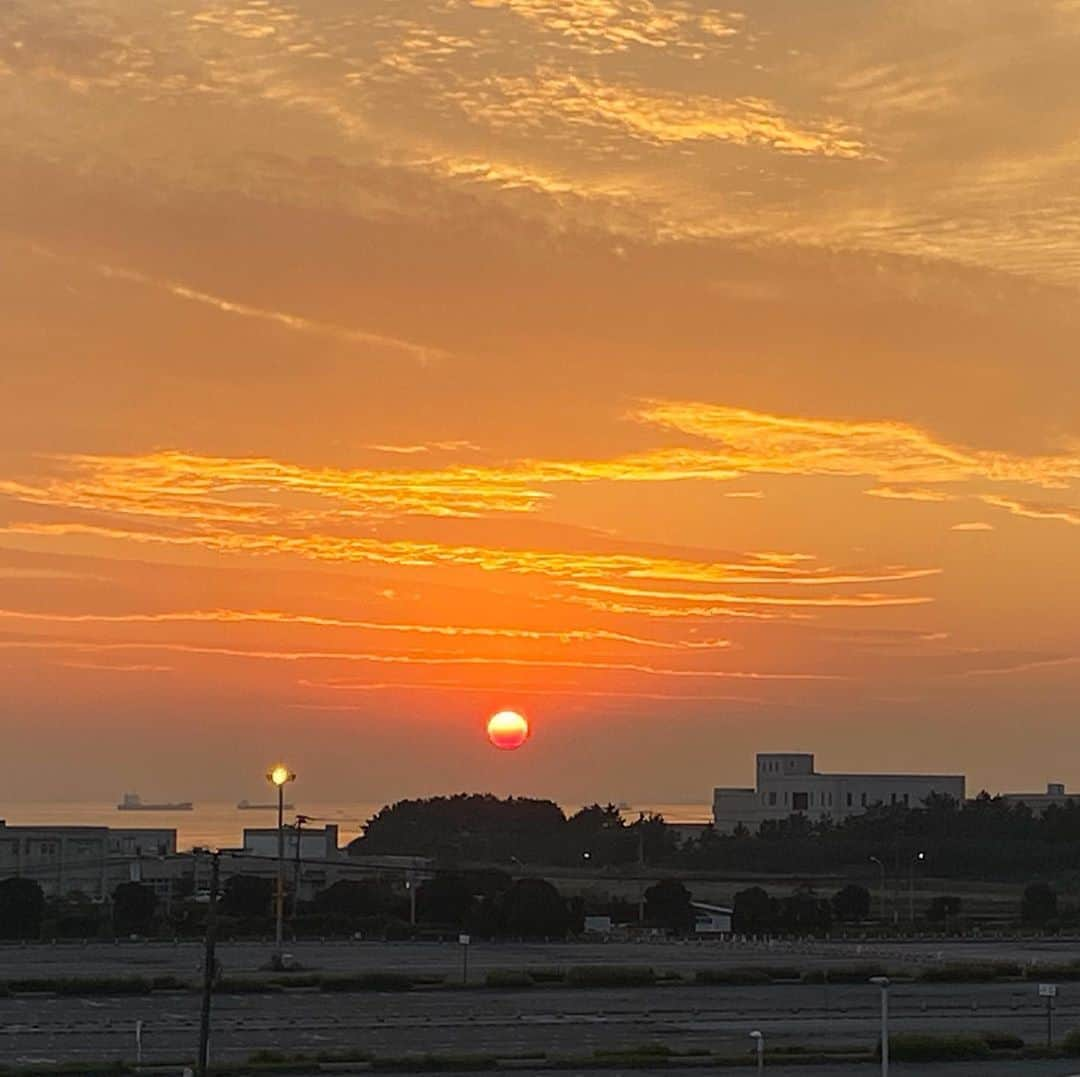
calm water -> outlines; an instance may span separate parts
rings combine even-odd
[[[96,802],[0,802],[0,817],[10,825],[81,825],[176,828],[179,849],[195,846],[222,848],[241,846],[243,828],[268,827],[276,825],[276,810],[239,810],[235,803],[197,802],[190,812],[149,811],[145,812],[118,811],[114,803]],[[291,823],[298,811],[309,817],[312,827],[334,822],[339,828],[339,837],[343,844],[359,834],[365,822],[383,807],[382,803],[362,802],[309,803],[294,797],[294,809],[286,811],[286,821]],[[705,822],[711,819],[711,806],[698,804],[639,804],[625,809],[626,818],[633,819],[638,811],[659,812],[670,822]],[[564,805],[564,811],[577,811],[578,805]]]

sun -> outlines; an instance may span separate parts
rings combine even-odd
[[[490,718],[487,724],[487,734],[492,745],[502,750],[513,750],[522,746],[529,736],[530,731],[528,722],[525,717],[516,712],[507,710],[498,712]]]

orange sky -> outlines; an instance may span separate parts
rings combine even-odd
[[[0,619],[7,798],[112,797],[123,789],[206,798],[249,794],[271,757],[287,758],[312,798],[375,800],[472,788],[581,799],[708,801],[712,785],[750,783],[754,750],[816,750],[822,768],[966,771],[971,788],[1080,787],[1080,139],[1080,4],[1073,0],[831,0],[724,7],[683,0],[13,0],[0,16]],[[528,713],[534,736],[519,753],[494,753],[483,736],[486,716],[506,706]]]

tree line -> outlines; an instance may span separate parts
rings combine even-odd
[[[588,907],[583,897],[563,895],[550,881],[539,877],[518,877],[498,870],[438,871],[418,885],[413,909],[410,897],[384,879],[340,879],[308,899],[291,906],[287,921],[288,933],[299,936],[369,934],[384,938],[406,938],[418,934],[453,935],[462,931],[484,938],[561,939],[584,932],[586,912],[609,914],[616,923],[638,920],[638,906],[618,900]],[[18,939],[198,935],[205,929],[207,906],[191,897],[164,907],[152,887],[135,882],[118,884],[107,904],[96,903],[79,894],[47,899],[38,881],[14,877],[0,881],[0,939]],[[218,902],[218,931],[223,937],[272,934],[274,880],[259,876],[239,874],[226,878]],[[682,934],[691,930],[694,922],[690,891],[678,880],[662,879],[643,891],[645,924]]]
[[[1036,814],[1026,805],[983,794],[968,802],[934,794],[919,806],[879,804],[841,821],[811,821],[803,814],[763,823],[754,834],[743,827],[728,835],[707,828],[696,840],[680,843],[661,815],[644,815],[628,822],[615,806],[594,804],[567,816],[554,801],[466,794],[396,802],[376,814],[348,850],[356,854],[396,854],[428,857],[444,863],[482,862],[491,864],[614,867],[637,864],[697,871],[729,870],[775,874],[815,874],[871,872],[870,857],[877,857],[892,876],[906,875],[911,857],[920,851],[926,858],[925,870],[937,877],[1011,881],[1056,878],[1067,872],[1080,872],[1080,802],[1071,800]]]
[[[459,794],[451,796],[402,800],[382,808],[365,826],[362,835],[349,845],[349,852],[356,855],[409,855],[445,861],[566,866],[586,864],[599,867],[625,865],[640,861],[663,862],[675,856],[678,841],[661,816],[646,813],[628,823],[616,806],[593,804],[567,816],[559,805],[550,800],[513,797],[501,799],[489,794]]]

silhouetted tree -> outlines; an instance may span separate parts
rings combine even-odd
[[[391,911],[396,904],[387,884],[374,880],[353,880],[341,879],[315,895],[312,905],[315,912],[325,916],[340,917],[347,920],[380,915]]]
[[[490,794],[459,794],[454,796],[401,801],[383,808],[365,825],[363,836],[349,845],[349,852],[355,854],[387,853],[506,863],[547,862],[558,849],[566,818],[559,806],[552,801],[512,797],[501,800]]]
[[[227,915],[246,920],[256,919],[270,915],[275,885],[274,880],[252,875],[237,874],[229,877],[222,888],[222,911]]]
[[[508,934],[519,937],[564,938],[570,926],[570,914],[565,901],[554,886],[546,880],[537,878],[524,878],[516,881],[504,895],[501,903],[503,928]]]
[[[795,934],[820,934],[826,932],[831,924],[832,908],[829,901],[819,898],[813,888],[808,885],[800,885],[792,895],[781,902],[781,920],[783,927],[787,932]]]
[[[120,935],[135,934],[146,934],[150,930],[158,902],[157,896],[153,889],[138,882],[130,881],[118,885],[113,892],[113,920],[115,932]]]
[[[691,893],[679,880],[669,878],[661,880],[645,890],[645,916],[647,922],[679,934],[685,934],[693,929],[695,918],[691,903]]]
[[[35,881],[23,878],[13,877],[0,881],[0,938],[11,939],[35,939],[39,937],[45,905],[44,895],[41,886]]]
[[[776,928],[776,903],[763,888],[754,886],[736,893],[733,902],[733,929],[736,933],[753,935],[770,933]]]
[[[464,925],[472,907],[474,899],[474,892],[467,878],[460,873],[440,872],[420,885],[417,892],[417,917],[424,922],[459,927]]]
[[[856,884],[849,884],[837,892],[832,899],[832,909],[838,919],[844,921],[861,921],[869,915],[871,904],[871,895],[869,889]]]

